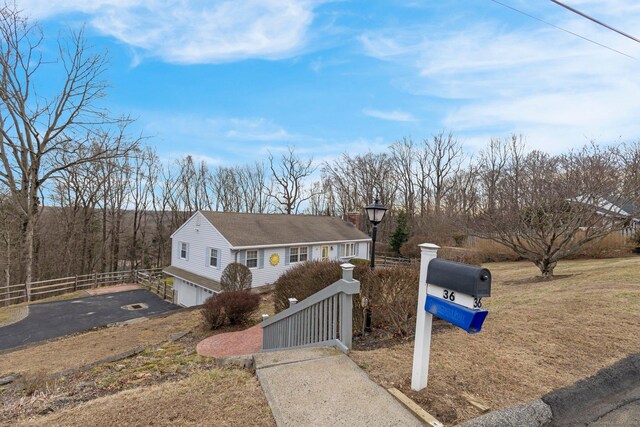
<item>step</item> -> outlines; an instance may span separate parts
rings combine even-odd
[[[256,372],[272,411],[277,426],[421,426],[424,425],[384,389],[370,380],[366,374],[348,357],[337,349],[330,347],[321,347],[267,352],[254,355]]]

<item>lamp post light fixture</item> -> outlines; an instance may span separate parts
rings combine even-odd
[[[371,235],[372,241],[370,257],[370,268],[373,273],[375,267],[375,245],[377,234],[377,226],[383,219],[387,210],[385,206],[381,204],[379,199],[377,196],[375,200],[376,201],[365,208],[368,218],[372,225],[372,230]],[[371,284],[369,284],[365,301],[365,320],[364,333],[371,333],[371,309],[370,304],[371,288]]]

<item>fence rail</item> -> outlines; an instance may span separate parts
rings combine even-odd
[[[419,265],[419,259],[415,258],[393,257],[383,255],[378,255],[375,259],[375,267],[391,267],[402,266]]]
[[[163,277],[162,268],[120,271],[100,273],[93,273],[39,281],[26,284],[18,284],[0,287],[0,306],[10,305],[42,299],[83,290],[124,283],[133,283],[141,285],[166,299],[169,295],[173,302],[173,286],[167,284]]]
[[[352,295],[360,293],[360,282],[353,279],[353,264],[343,264],[343,278],[333,284],[298,303],[293,304],[289,308],[262,322],[263,332],[263,351],[297,347],[304,347],[328,345],[335,345],[343,351],[348,351],[352,344]]]

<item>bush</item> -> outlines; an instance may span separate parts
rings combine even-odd
[[[385,328],[398,335],[406,336],[412,333],[415,328],[415,318],[418,295],[419,273],[419,265],[415,265],[376,269],[372,274],[367,274],[362,291],[365,296],[369,287],[371,287],[372,313],[372,326],[376,328]]]
[[[583,258],[592,259],[611,258],[629,255],[633,250],[632,246],[623,235],[613,233],[599,239],[590,242],[586,244],[575,254],[566,259],[578,259]]]
[[[342,276],[341,262],[337,261],[308,261],[296,265],[288,270],[282,275],[278,279],[275,283],[274,298],[274,307],[276,313],[284,310],[289,307],[289,298],[296,298],[299,302],[339,280]],[[364,273],[369,271],[368,263],[365,265],[359,264],[355,264],[354,275],[355,279],[360,280]]]
[[[251,289],[252,281],[252,274],[249,268],[243,264],[237,263],[230,263],[224,270],[222,273],[220,283],[223,291],[239,291]]]
[[[371,273],[368,264],[356,264],[353,277],[361,282],[361,294],[353,297],[353,324],[354,332],[361,332],[363,325],[363,311],[362,298],[368,295],[369,286],[371,286],[372,325],[376,328],[387,328],[400,335],[408,335],[414,327],[419,277],[419,265],[405,266],[400,266],[392,268],[379,268]],[[289,307],[288,298],[292,297],[301,301],[340,279],[342,275],[341,263],[336,261],[311,261],[297,265],[286,272],[275,282],[274,301],[275,311],[279,312]]]
[[[202,314],[207,325],[212,329],[216,329],[227,324],[234,325],[247,323],[251,315],[256,312],[259,307],[260,301],[260,296],[248,291],[228,291],[208,298],[203,305]]]
[[[476,244],[470,249],[474,249],[479,255],[481,263],[490,262],[498,262],[517,261],[523,258],[520,256],[511,249],[497,242],[487,239],[478,239]]]
[[[483,262],[483,258],[477,250],[468,248],[448,247],[443,247],[438,250],[438,258],[473,265],[479,265]]]

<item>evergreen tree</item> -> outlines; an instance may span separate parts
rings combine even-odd
[[[390,247],[393,251],[395,253],[399,255],[400,253],[400,249],[404,243],[408,241],[409,237],[409,230],[407,222],[407,216],[405,212],[401,211],[398,215],[397,220],[396,227],[391,237],[390,243]]]

